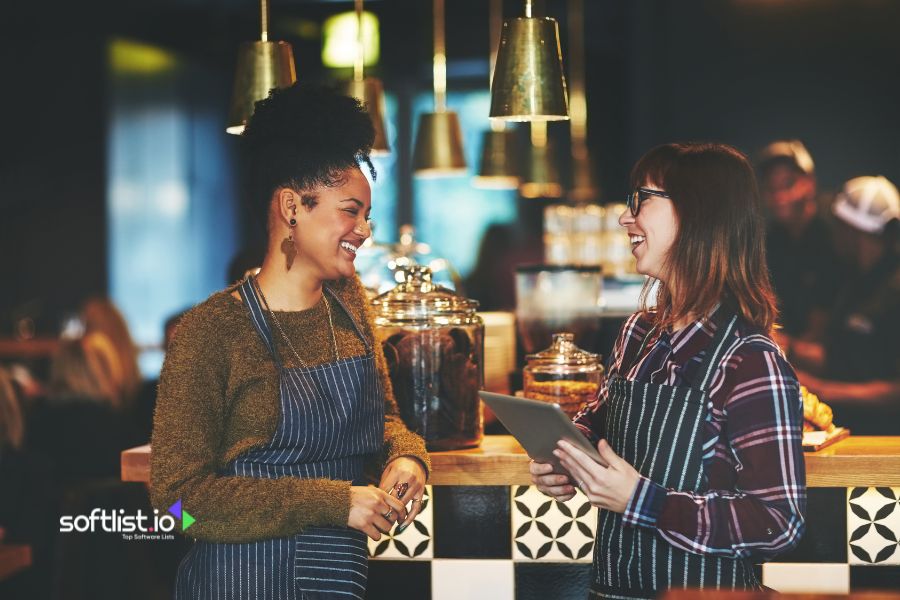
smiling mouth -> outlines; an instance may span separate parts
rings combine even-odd
[[[355,246],[349,242],[345,241],[340,242],[340,247],[342,248],[355,257],[359,246]]]
[[[644,236],[636,235],[631,235],[629,236],[632,249],[634,249],[644,242],[646,238]]]

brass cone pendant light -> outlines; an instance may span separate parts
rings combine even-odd
[[[466,163],[463,151],[461,130],[457,114],[446,110],[446,58],[444,36],[444,0],[434,0],[434,113],[425,113],[420,116],[413,157],[413,170],[417,176],[430,176],[434,177],[460,175],[466,173]]]
[[[375,133],[375,137],[371,151],[371,156],[383,156],[390,153],[390,149],[386,134],[384,111],[384,94],[382,82],[378,78],[364,77],[365,46],[363,36],[363,0],[355,0],[355,9],[357,20],[357,50],[354,65],[354,75],[352,80],[347,83],[345,90],[347,94],[358,99],[366,107],[371,119]]]
[[[226,131],[231,134],[241,134],[254,110],[254,106],[256,102],[267,97],[270,89],[288,87],[296,81],[296,74],[292,46],[284,41],[268,41],[269,16],[268,11],[268,0],[261,0],[261,40],[240,44],[232,101]]]
[[[565,120],[569,118],[566,84],[563,72],[558,25],[556,19],[532,17],[532,0],[526,0],[526,13],[524,18],[516,18],[506,21],[503,26],[498,54],[496,70],[492,81],[490,118],[511,121],[536,121]]]
[[[531,122],[531,143],[527,158],[527,171],[519,189],[521,196],[525,198],[559,198],[563,196],[564,188],[560,179],[559,167],[555,159],[552,146],[547,137],[547,123],[542,121]]]
[[[481,156],[478,174],[472,182],[475,187],[486,189],[517,189],[520,183],[515,141],[515,132],[506,130],[506,125],[504,121],[491,120],[491,129],[483,133]],[[502,11],[501,0],[490,0],[489,24],[490,28],[490,82],[493,78],[499,43],[499,34],[502,23]]]
[[[491,130],[484,132],[483,137],[481,156],[478,175],[473,179],[473,185],[480,188],[489,189],[517,189],[520,182],[516,157],[515,132],[508,130]]]

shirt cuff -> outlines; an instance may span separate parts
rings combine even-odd
[[[641,477],[629,501],[623,514],[623,523],[628,526],[655,528],[668,493],[665,488],[651,481],[645,477]]]

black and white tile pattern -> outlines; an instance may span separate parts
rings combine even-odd
[[[848,525],[849,563],[853,565],[900,565],[900,551],[898,547],[900,534],[900,488],[877,487],[879,488],[854,488],[848,489],[849,510],[847,515]]]
[[[581,491],[577,491],[575,497],[564,503],[560,503],[544,495],[532,486],[513,486],[512,491],[511,521],[513,541],[513,559],[555,562],[573,561],[590,563],[597,522],[597,509],[592,506]]]
[[[401,533],[396,535],[396,526],[389,534],[384,534],[380,541],[368,540],[370,557],[377,559],[398,560],[396,559],[429,560],[433,558],[433,511],[431,499],[432,495],[431,486],[426,486],[423,501],[424,506],[414,522]]]
[[[398,536],[388,536],[380,542],[370,542],[370,598],[391,598],[397,581],[404,581],[409,597],[438,599],[463,598],[470,600],[526,600],[532,598],[584,599],[587,593],[597,512],[580,492],[569,502],[559,504],[529,486],[428,487],[429,504],[414,524]],[[761,567],[763,584],[782,592],[844,594],[865,589],[900,590],[900,488],[812,488],[808,490],[807,533],[798,548]]]

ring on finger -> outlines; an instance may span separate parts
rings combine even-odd
[[[393,514],[393,509],[389,509],[387,512],[382,515],[385,519],[390,520]]]
[[[397,495],[397,498],[402,499],[405,494],[408,490],[409,486],[408,482],[403,482],[401,483],[397,483],[394,487],[392,491],[396,491]]]

